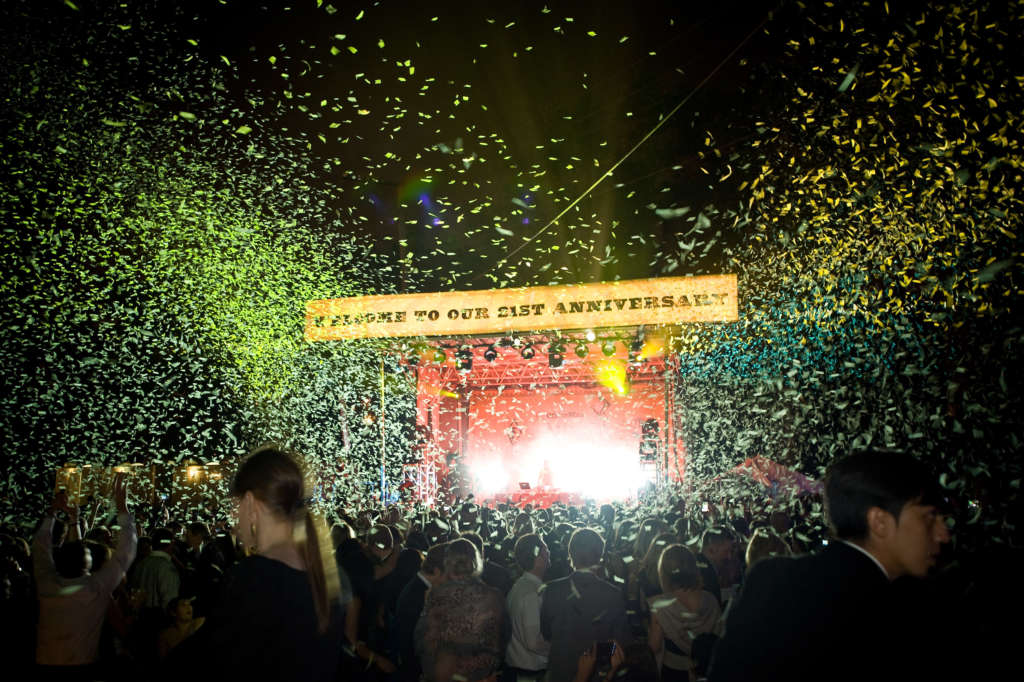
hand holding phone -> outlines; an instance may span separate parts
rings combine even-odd
[[[600,641],[596,643],[596,666],[599,671],[604,671],[611,667],[611,659],[616,650],[616,646],[614,641]]]

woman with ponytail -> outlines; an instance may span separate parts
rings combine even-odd
[[[335,680],[342,645],[343,623],[339,593],[339,578],[327,529],[323,520],[311,509],[301,464],[296,456],[276,446],[264,446],[251,453],[241,464],[232,483],[238,537],[248,554],[228,575],[220,606],[194,640],[197,644],[174,649],[178,662],[188,665],[187,675],[207,679],[280,680]]]

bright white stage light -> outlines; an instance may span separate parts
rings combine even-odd
[[[562,490],[577,492],[585,497],[600,500],[635,498],[640,487],[652,478],[643,471],[638,461],[635,443],[610,443],[602,439],[600,432],[578,430],[553,437],[540,439],[534,443],[526,459],[527,467],[539,471],[544,461],[548,461],[551,469],[553,486]],[[528,476],[525,480],[532,480],[535,476]]]
[[[475,473],[478,480],[481,491],[488,493],[506,490],[509,480],[508,475],[501,463],[493,460],[484,462],[478,466]]]

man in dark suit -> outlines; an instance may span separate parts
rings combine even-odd
[[[395,618],[399,651],[399,667],[397,679],[403,682],[414,682],[420,678],[421,666],[415,651],[415,629],[424,605],[427,592],[431,587],[445,581],[444,564],[445,544],[440,544],[430,548],[417,574],[402,590],[398,598]]]
[[[755,564],[726,623],[726,634],[716,647],[709,675],[710,682],[774,680],[850,680],[919,679],[924,655],[909,643],[917,640],[919,613],[898,613],[894,605],[899,602],[890,582],[904,576],[924,577],[934,564],[943,543],[950,541],[948,529],[936,506],[940,496],[926,467],[908,454],[870,451],[845,457],[831,466],[825,481],[825,512],[835,539],[820,553],[797,558],[770,558]]]
[[[621,647],[630,641],[625,597],[618,588],[594,574],[603,556],[604,542],[595,530],[583,528],[575,531],[569,542],[569,554],[574,570],[569,576],[550,583],[543,589],[540,622],[542,635],[551,644],[547,679],[551,682],[571,682],[575,676],[580,655],[598,642],[617,641]]]

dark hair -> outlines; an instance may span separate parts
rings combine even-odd
[[[898,518],[906,502],[919,499],[926,504],[934,504],[941,500],[941,494],[935,486],[930,472],[922,462],[908,453],[868,450],[850,455],[832,464],[826,474],[824,500],[825,512],[829,527],[837,538],[857,540],[865,538],[868,534],[867,513],[870,508],[878,507]]]
[[[209,539],[210,533],[206,524],[201,522],[192,522],[187,525],[186,529],[189,534],[202,537],[204,541]]]
[[[544,545],[539,535],[531,533],[519,537],[514,546],[514,554],[516,562],[523,571],[531,571],[534,567],[536,559],[540,554]]]
[[[427,550],[419,570],[423,573],[428,575],[433,574],[439,571],[444,571],[444,562],[446,551],[446,546],[438,544]]]
[[[86,571],[86,553],[89,549],[84,542],[79,540],[64,542],[56,551],[54,561],[57,572],[62,578],[73,579],[83,576]]]
[[[658,573],[660,585],[663,592],[668,592],[678,589],[693,589],[701,587],[702,583],[700,571],[697,565],[696,558],[692,551],[680,544],[671,544],[662,551],[658,563]]]
[[[154,530],[151,536],[152,549],[163,551],[169,548],[172,544],[175,538],[174,532],[168,528],[162,527]]]
[[[323,519],[312,511],[308,503],[303,469],[297,457],[274,445],[267,445],[254,450],[242,463],[234,477],[231,487],[231,497],[239,498],[250,492],[280,519],[303,524],[304,533],[297,534],[297,545],[304,558],[311,586],[320,633],[326,632],[331,618],[331,607],[340,592],[339,578],[326,525]]]
[[[472,542],[464,538],[457,538],[447,544],[444,562],[445,571],[449,576],[457,578],[466,577],[477,577],[481,574],[483,566],[480,552]]]
[[[87,539],[83,541],[86,547],[90,552],[92,561],[91,564],[91,572],[96,573],[100,571],[106,562],[110,560],[112,556],[112,552],[110,548],[102,543],[94,540]]]
[[[568,552],[575,569],[590,567],[600,562],[604,552],[604,541],[596,531],[588,528],[580,528],[573,533],[569,541]]]

